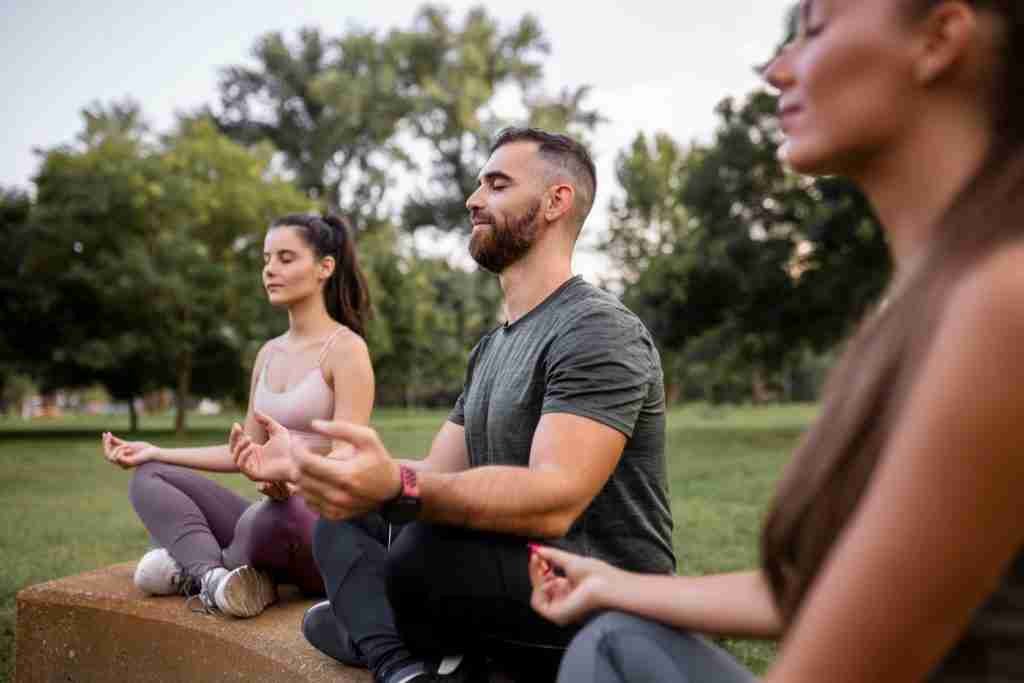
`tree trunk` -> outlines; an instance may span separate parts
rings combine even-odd
[[[178,357],[177,378],[177,384],[175,394],[176,407],[175,428],[176,435],[184,436],[186,428],[186,418],[190,387],[192,364],[192,358],[191,351],[185,351]]]
[[[138,417],[134,401],[136,397],[132,396],[129,396],[128,401],[130,421],[130,432],[134,433],[138,431]]]

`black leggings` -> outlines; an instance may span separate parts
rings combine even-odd
[[[727,653],[700,636],[677,630],[656,622],[620,612],[607,612],[593,619],[574,639],[564,657],[558,676],[558,683],[653,683],[667,681],[678,683],[756,683],[756,678]]]
[[[360,519],[346,522],[318,521],[314,534],[314,552],[335,616],[380,682],[391,674],[420,661],[448,654],[481,653],[493,659],[503,669],[523,680],[553,681],[558,663],[576,629],[558,627],[534,613],[529,603],[531,590],[527,569],[527,539],[417,522],[395,531],[375,513]]]

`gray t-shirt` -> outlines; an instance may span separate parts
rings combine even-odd
[[[588,418],[622,432],[628,438],[621,459],[607,483],[557,546],[636,571],[667,573],[675,570],[665,456],[665,406],[661,360],[647,329],[636,316],[611,295],[575,276],[516,322],[501,326],[483,337],[471,353],[464,389],[448,419],[464,427],[471,468],[490,465],[528,466],[534,432],[543,413],[568,413]]]

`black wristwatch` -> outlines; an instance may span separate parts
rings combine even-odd
[[[416,471],[407,465],[400,465],[400,469],[402,489],[397,496],[381,506],[380,513],[387,522],[394,524],[405,524],[418,518],[422,506]]]

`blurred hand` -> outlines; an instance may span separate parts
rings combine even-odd
[[[104,456],[108,461],[125,469],[131,469],[149,461],[158,459],[159,453],[159,448],[148,442],[140,441],[125,441],[108,432],[104,432],[101,437]]]
[[[349,519],[377,509],[383,503],[395,498],[401,489],[400,464],[390,456],[373,429],[350,423],[338,421],[331,422],[316,420],[312,425],[316,431],[337,441],[345,442],[345,446],[336,449],[325,457],[313,454],[303,444],[295,444],[291,452],[298,471],[297,485],[299,492],[310,507],[328,519]]]
[[[530,544],[529,575],[533,588],[531,604],[535,611],[551,621],[562,626],[580,621],[595,611],[606,607],[605,596],[620,570],[602,561],[577,555],[546,546]]]
[[[276,501],[283,501],[292,496],[296,489],[295,485],[288,482],[270,481],[259,482],[258,487],[259,492]]]
[[[268,438],[265,444],[255,444],[237,422],[233,424],[229,437],[229,448],[236,465],[245,476],[257,482],[275,482],[294,481],[297,475],[296,469],[290,455],[292,443],[288,430],[268,416],[256,412],[255,417],[266,430]]]

